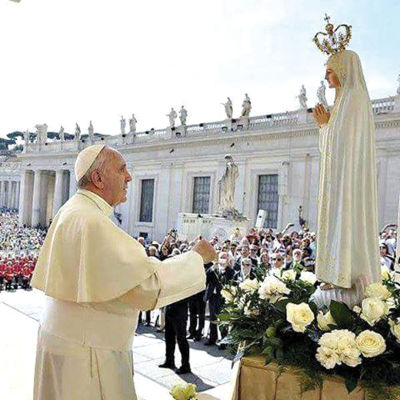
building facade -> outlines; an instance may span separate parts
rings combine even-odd
[[[312,230],[316,228],[319,169],[318,129],[311,115],[304,110],[290,112],[177,127],[138,133],[118,135],[100,139],[94,143],[104,143],[119,150],[127,160],[128,168],[133,178],[128,190],[128,201],[115,208],[115,221],[125,230],[134,236],[143,235],[159,241],[171,228],[176,227],[179,212],[206,214],[216,213],[218,201],[218,182],[225,170],[225,154],[231,154],[240,171],[235,190],[235,208],[254,222],[259,208],[267,211],[266,227],[281,229],[291,221],[298,226],[299,206],[303,207],[302,215]],[[6,165],[0,167],[0,191],[1,205],[18,203],[20,223],[33,226],[48,224],[65,201],[75,193],[74,164],[78,151],[95,142],[80,140],[28,144],[18,156],[11,174]],[[379,213],[379,224],[397,223],[400,183],[400,95],[373,101],[376,129]]]

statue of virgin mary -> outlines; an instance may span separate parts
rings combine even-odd
[[[363,299],[365,286],[381,280],[379,256],[377,203],[377,183],[374,121],[371,104],[359,57],[354,51],[344,50],[331,55],[328,60],[326,77],[330,86],[336,88],[336,98],[331,114],[321,105],[317,105],[313,115],[321,126],[319,144],[321,154],[318,211],[316,270],[317,279],[327,284],[315,292],[314,299],[318,306],[329,305],[331,300],[341,301],[352,307]]]

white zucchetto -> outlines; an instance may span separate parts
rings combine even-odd
[[[93,145],[86,148],[79,153],[75,163],[75,167],[74,168],[75,172],[75,176],[77,183],[83,177],[90,168],[101,151],[105,147],[104,143],[103,145]]]

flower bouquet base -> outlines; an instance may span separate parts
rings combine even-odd
[[[302,377],[301,372],[297,369],[289,367],[285,367],[283,371],[281,367],[274,362],[265,365],[265,356],[253,356],[243,357],[240,362],[239,370],[232,380],[233,393],[231,400],[340,400],[368,400],[367,394],[363,388],[357,387],[350,393],[348,393],[343,379],[334,377],[327,377],[322,381],[322,386],[302,393],[301,386]]]

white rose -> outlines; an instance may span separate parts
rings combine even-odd
[[[338,338],[338,334],[336,333],[340,331],[337,330],[334,330],[334,331],[327,333],[323,334],[321,338],[319,340],[319,345],[323,347],[327,347],[331,349],[336,350],[337,348]]]
[[[389,280],[391,277],[389,269],[388,270],[387,266],[383,265],[381,267],[381,276],[382,280]]]
[[[389,322],[391,332],[396,338],[396,340],[399,344],[400,342],[400,320],[398,317],[396,322],[390,319]]]
[[[283,271],[282,275],[282,279],[284,280],[288,280],[293,281],[296,279],[296,271],[295,271],[292,269],[284,271]]]
[[[246,305],[243,310],[245,315],[247,316],[254,317],[259,316],[260,312],[258,309],[253,309]]]
[[[302,271],[300,275],[300,280],[302,280],[311,284],[312,285],[314,285],[317,279],[316,280],[316,276],[313,272],[307,271]]]
[[[331,325],[336,325],[336,323],[331,314],[329,310],[325,315],[320,310],[317,316],[318,327],[322,330],[325,331],[329,331],[332,329],[328,326]]]
[[[386,300],[387,307],[388,305],[389,310],[395,308],[396,306],[394,297],[391,297]]]
[[[360,314],[362,310],[361,307],[360,307],[356,305],[356,306],[353,307],[353,311],[358,314]]]
[[[340,366],[341,362],[339,356],[335,351],[330,348],[322,346],[317,349],[316,359],[321,363],[321,365],[327,369],[333,369],[338,363]]]
[[[375,357],[383,353],[386,349],[386,344],[384,338],[378,333],[369,330],[365,330],[358,335],[356,339],[356,343],[358,348],[361,352],[364,357],[369,358]]]
[[[389,311],[389,306],[383,301],[378,298],[370,297],[362,300],[362,311],[360,315],[361,319],[365,320],[370,326],[374,326],[378,321],[387,315]]]
[[[283,298],[285,294],[289,294],[291,290],[287,288],[284,282],[283,282],[274,276],[267,276],[262,283],[258,291],[260,299],[269,300],[272,304]]]
[[[356,336],[354,333],[348,330],[342,329],[344,330],[338,330],[337,337],[337,348],[339,353],[341,353],[351,348],[356,348],[356,341],[355,343]]]
[[[308,304],[304,303],[298,304],[288,303],[286,307],[287,315],[287,321],[290,322],[294,331],[303,333],[308,325],[314,320],[314,315],[311,309]]]
[[[373,283],[369,285],[368,285],[365,290],[365,296],[368,297],[374,297],[378,298],[382,300],[385,300],[392,296],[391,292],[387,289],[386,285],[385,285],[381,283]]]
[[[247,279],[245,280],[239,284],[239,287],[243,290],[248,293],[251,293],[257,290],[259,290],[258,289],[260,285],[257,279]]]
[[[222,289],[221,292],[221,296],[228,302],[229,302],[233,301],[234,297],[232,292],[230,287],[230,289]]]
[[[358,365],[362,363],[362,361],[360,355],[360,350],[356,347],[354,345],[343,350],[341,354],[340,353],[340,358],[343,363],[351,367],[355,367]]]

